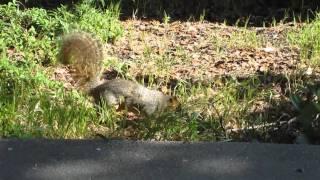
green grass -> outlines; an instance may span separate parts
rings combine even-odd
[[[320,62],[320,39],[319,35],[320,31],[320,14],[317,14],[315,19],[310,23],[304,25],[304,27],[294,31],[288,34],[288,39],[291,44],[295,46],[298,46],[301,50],[301,56],[305,61],[307,64],[312,65],[316,67],[319,66]]]
[[[48,11],[38,8],[34,8],[22,10],[19,8],[18,4],[10,3],[7,5],[0,5],[0,14],[1,18],[0,25],[1,32],[0,36],[0,40],[5,43],[5,47],[14,47],[15,50],[19,52],[23,52],[25,59],[31,61],[35,61],[39,63],[49,64],[54,62],[57,51],[57,40],[63,33],[67,33],[71,31],[81,31],[79,30],[90,32],[96,35],[104,42],[109,41],[113,41],[122,34],[123,30],[118,20],[119,14],[119,7],[116,5],[104,11],[100,11],[85,3],[77,5],[74,9],[68,10],[63,6],[54,11]]]
[[[0,110],[1,136],[6,137],[38,137],[61,138],[81,138],[87,130],[87,123],[94,117],[94,113],[93,109],[88,108],[83,98],[75,92],[65,92],[61,84],[48,80],[47,76],[35,64],[29,65],[20,62],[12,63],[7,57],[2,57],[0,63],[0,77],[2,80],[0,86],[0,96],[1,106]]]
[[[93,33],[104,42],[114,42],[123,34],[123,30],[118,19],[120,13],[118,4],[110,6],[104,10],[99,10],[86,3],[79,4],[71,8],[63,7],[49,11],[40,8],[20,9],[17,3],[12,2],[7,5],[0,5],[0,80],[0,137],[87,138],[92,138],[97,132],[107,137],[116,137],[136,139],[172,140],[196,141],[203,140],[210,141],[227,140],[234,137],[228,134],[228,129],[244,129],[257,125],[277,121],[282,112],[288,112],[280,108],[290,103],[290,94],[303,94],[298,90],[303,88],[306,83],[299,77],[287,78],[283,84],[285,93],[279,93],[275,87],[281,83],[265,83],[269,75],[254,76],[241,80],[231,77],[220,77],[205,83],[201,81],[195,83],[180,79],[175,82],[173,87],[169,87],[170,82],[170,68],[176,63],[191,63],[191,56],[181,47],[177,47],[177,57],[171,56],[167,49],[168,39],[163,36],[163,48],[158,52],[146,43],[140,60],[129,64],[112,57],[105,61],[105,66],[111,68],[119,73],[121,77],[129,79],[136,79],[143,84],[146,79],[134,77],[131,72],[134,66],[145,66],[142,76],[148,79],[147,86],[154,89],[160,89],[179,98],[182,105],[181,110],[174,112],[167,112],[158,117],[152,117],[134,121],[128,121],[126,114],[120,114],[107,107],[95,108],[88,97],[75,90],[66,90],[62,83],[52,80],[52,70],[56,64],[56,57],[58,49],[58,40],[63,33],[82,30]],[[227,48],[259,48],[264,43],[254,30],[240,29],[224,37],[213,36],[212,41],[217,53]],[[308,25],[298,33],[288,35],[293,44],[299,45],[305,54],[312,50],[311,56],[304,56],[316,61],[319,51],[317,36],[319,18],[316,21]],[[266,130],[254,132],[265,141],[269,141]],[[169,16],[164,14],[164,22],[169,26]]]
[[[295,29],[288,34],[288,40],[292,46],[298,47],[300,50],[300,54],[302,61],[307,67],[312,69],[311,81],[295,82],[294,85],[300,88],[293,88],[290,98],[293,105],[298,112],[297,118],[301,125],[302,132],[309,138],[309,141],[318,143],[320,136],[319,118],[320,108],[319,95],[320,97],[319,77],[313,72],[319,72],[320,58],[320,39],[319,35],[320,31],[320,14],[318,13],[313,21],[307,23],[302,26]],[[306,73],[307,69],[305,68],[301,70]]]
[[[37,137],[60,138],[81,138],[90,136],[88,124],[99,122],[99,117],[95,110],[85,97],[77,92],[69,91],[65,91],[62,84],[51,80],[49,72],[43,65],[48,66],[55,64],[58,47],[58,39],[64,33],[75,30],[81,30],[93,33],[104,41],[113,41],[122,34],[122,28],[118,20],[119,12],[116,5],[107,9],[103,12],[93,8],[87,4],[79,4],[73,9],[69,10],[65,7],[61,7],[54,11],[48,11],[38,8],[24,9],[20,9],[19,5],[14,1],[6,5],[0,5],[0,27],[1,31],[0,38],[1,46],[0,75],[1,79],[0,88],[0,97],[1,101],[0,116],[0,122],[1,126],[0,135],[4,137]]]

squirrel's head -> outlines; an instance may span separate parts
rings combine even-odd
[[[168,96],[167,103],[169,109],[172,110],[176,110],[180,108],[181,104],[176,96]]]

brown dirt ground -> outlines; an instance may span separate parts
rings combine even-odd
[[[259,39],[256,45],[252,44],[246,37],[239,37],[242,35],[246,36],[246,30],[221,24],[205,22],[175,22],[168,24],[164,24],[157,21],[148,21],[128,20],[122,22],[125,30],[124,36],[108,47],[110,55],[130,65],[130,73],[134,76],[138,76],[142,74],[153,74],[155,65],[153,60],[162,57],[166,57],[167,69],[167,74],[173,79],[209,79],[219,76],[249,76],[257,73],[270,72],[275,74],[291,72],[297,68],[297,64],[300,60],[299,49],[294,47],[290,47],[286,39],[286,32],[293,27],[289,24],[266,28],[251,28],[247,30],[256,35]],[[145,55],[147,51],[150,55]]]

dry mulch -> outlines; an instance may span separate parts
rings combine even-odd
[[[249,28],[248,30],[255,33],[262,40],[259,46],[254,46],[245,40],[242,44],[237,44],[237,41],[232,42],[231,40],[235,35],[244,30],[236,27],[227,26],[220,24],[205,22],[175,22],[168,24],[164,24],[157,21],[150,21],[128,20],[122,22],[124,29],[124,36],[118,40],[112,45],[108,45],[110,55],[126,63],[130,64],[130,72],[132,75],[151,74],[156,66],[155,61],[162,57],[166,64],[167,72],[174,79],[210,79],[217,76],[248,76],[260,72],[270,72],[275,74],[291,72],[295,70],[300,59],[298,48],[290,47],[286,39],[286,32],[294,27],[289,24],[266,28]],[[235,37],[240,39],[241,42],[241,37]]]

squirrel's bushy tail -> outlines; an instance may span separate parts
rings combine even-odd
[[[103,65],[102,64],[105,56],[103,47],[100,41],[94,38],[91,34],[83,32],[74,32],[64,36],[61,41],[60,46],[60,50],[58,55],[58,59],[61,63],[70,67],[72,77],[76,82],[76,86],[82,90],[87,91],[98,84],[99,84]]]

